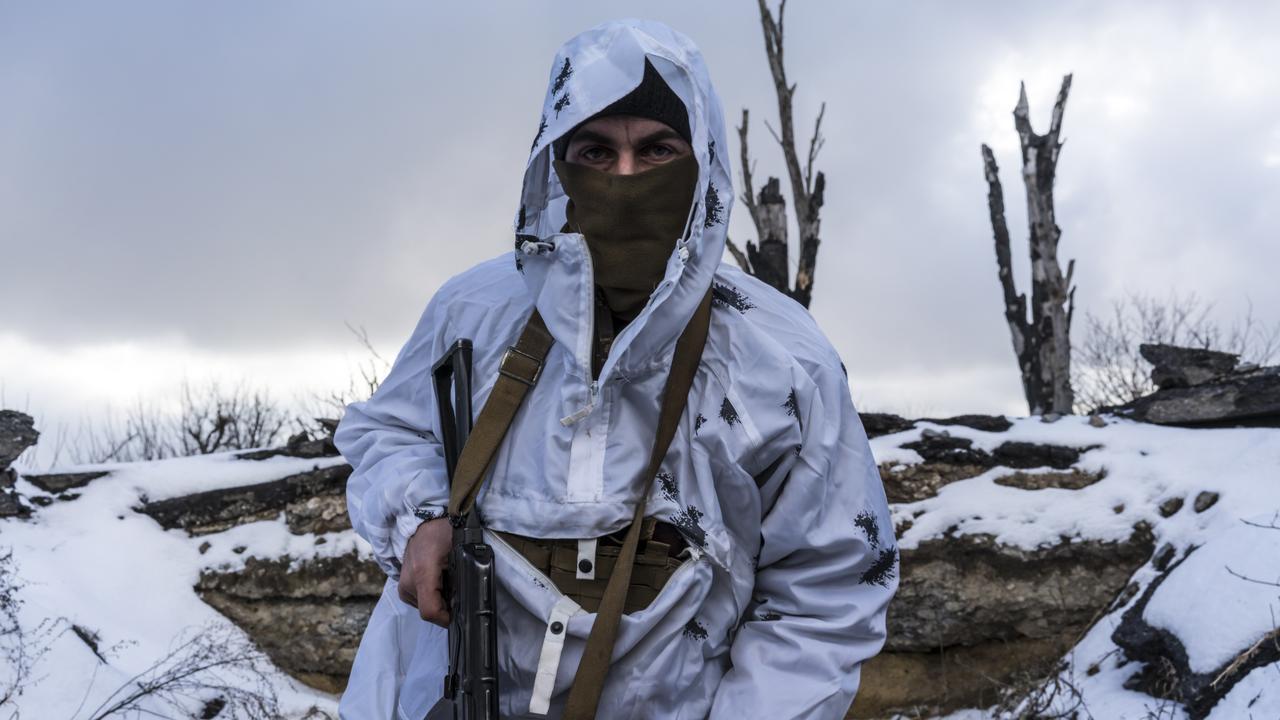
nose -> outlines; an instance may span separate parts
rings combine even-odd
[[[636,174],[639,170],[639,165],[637,156],[629,147],[619,152],[616,168],[617,175],[625,175]]]

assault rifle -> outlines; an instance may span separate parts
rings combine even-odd
[[[474,509],[459,520],[454,518],[453,543],[442,587],[450,609],[448,636],[449,663],[442,697],[428,712],[425,720],[499,720],[496,611],[495,602],[495,568],[492,548],[484,542],[483,530],[477,513]],[[432,368],[447,473],[452,484],[458,458],[472,428],[471,382],[472,366],[472,342],[468,339],[459,339]]]

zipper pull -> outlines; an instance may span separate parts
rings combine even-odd
[[[570,415],[560,419],[562,425],[567,427],[576,423],[587,416],[594,410],[595,406],[596,398],[598,394],[598,382],[593,380],[589,386],[589,394],[588,403],[577,411]]]

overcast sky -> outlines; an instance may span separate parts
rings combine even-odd
[[[287,399],[345,384],[365,353],[345,324],[362,325],[385,356],[394,357],[433,291],[449,276],[510,248],[510,224],[553,53],[566,38],[602,20],[640,14],[670,23],[700,44],[731,122],[749,106],[758,178],[781,173],[780,155],[761,122],[777,115],[754,2],[343,2],[0,2],[0,375],[5,405],[36,413],[45,429],[142,398],[171,398],[182,377],[244,379]],[[1036,130],[1044,131],[1062,75],[1074,72],[1056,191],[1062,260],[1076,258],[1076,330],[1125,292],[1195,292],[1229,323],[1251,302],[1259,321],[1280,323],[1280,3],[1078,2],[817,2],[791,2],[785,24],[788,72],[797,83],[796,122],[806,135],[821,101],[827,102],[820,167],[828,178],[813,312],[846,361],[858,409],[923,414],[1026,411],[1001,306],[979,147],[991,143],[1001,166],[1019,283],[1027,289],[1024,198],[1011,112],[1025,79]],[[731,238],[752,237],[741,203],[733,209]]]

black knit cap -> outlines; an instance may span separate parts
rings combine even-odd
[[[650,61],[646,57],[643,78],[639,85],[626,95],[577,125],[553,143],[556,159],[563,159],[572,136],[585,123],[600,117],[619,115],[630,115],[643,117],[665,123],[673,129],[687,142],[692,142],[686,106],[664,80]]]

